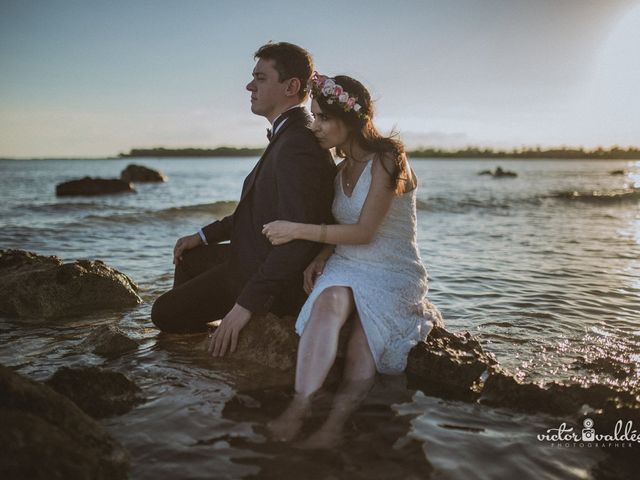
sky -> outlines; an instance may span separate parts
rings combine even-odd
[[[252,114],[246,84],[250,80],[256,48],[269,41],[287,41],[301,45],[313,54],[318,72],[329,75],[348,74],[365,83],[376,102],[376,125],[385,133],[396,128],[408,147],[463,148],[468,145],[501,148],[521,146],[640,146],[640,0],[401,0],[382,2],[355,0],[310,2],[279,0],[81,1],[59,0],[0,0],[0,158],[64,157],[108,157],[133,148],[168,147],[265,146],[266,119]]]

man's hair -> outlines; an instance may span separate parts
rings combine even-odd
[[[308,93],[308,82],[314,69],[313,60],[309,52],[299,46],[285,42],[273,43],[269,42],[258,49],[254,55],[254,59],[272,60],[275,68],[278,73],[278,81],[281,82],[293,78],[298,78],[301,85],[298,95],[301,100],[305,99]]]

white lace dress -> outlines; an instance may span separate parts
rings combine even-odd
[[[371,242],[365,245],[339,245],[327,262],[323,273],[317,279],[311,294],[302,308],[296,322],[296,333],[301,336],[310,316],[314,301],[322,291],[331,286],[346,286],[352,289],[357,310],[378,372],[385,374],[398,374],[405,370],[409,350],[418,342],[425,339],[433,325],[442,323],[440,312],[426,300],[427,286],[427,273],[422,263],[416,241],[416,199],[414,190],[403,195],[394,197],[390,210]],[[335,195],[332,209],[335,219],[341,224],[353,224],[357,223],[371,184],[372,158],[365,167],[353,190],[351,198],[343,192],[341,171],[335,178]]]

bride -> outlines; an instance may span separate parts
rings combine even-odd
[[[416,177],[408,164],[402,143],[395,138],[382,136],[373,124],[373,106],[369,92],[359,81],[347,76],[325,77],[315,73],[310,81],[313,121],[312,130],[323,148],[335,148],[338,156],[345,159],[339,164],[334,186],[335,194],[332,210],[338,225],[302,224],[278,220],[265,225],[262,231],[274,246],[294,240],[308,240],[327,244],[304,272],[304,287],[309,296],[296,321],[296,332],[300,335],[295,382],[296,397],[286,412],[269,426],[272,432],[287,441],[298,431],[312,394],[321,388],[335,360],[340,329],[350,318],[354,322],[348,342],[342,381],[353,394],[343,393],[346,403],[352,403],[369,386],[376,373],[397,374],[405,370],[409,349],[426,337],[433,325],[442,321],[438,311],[427,307],[427,274],[421,260],[416,240]]]

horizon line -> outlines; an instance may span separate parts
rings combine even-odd
[[[451,154],[456,153],[460,153],[471,150],[480,151],[486,151],[498,153],[518,153],[518,151],[543,151],[568,150],[583,151],[586,153],[595,153],[601,151],[611,151],[615,150],[630,151],[635,151],[640,150],[640,146],[635,146],[631,145],[625,146],[614,144],[607,147],[603,146],[588,148],[580,146],[562,144],[558,146],[546,147],[542,147],[538,144],[532,146],[522,145],[518,147],[502,148],[473,145],[457,148],[447,148],[431,146],[421,146],[405,150],[408,154],[429,151],[433,151]],[[127,157],[127,153],[120,152],[115,154],[92,156],[81,155],[65,156],[28,156],[8,157],[0,156],[0,160],[88,160],[134,158],[135,157]],[[191,146],[181,147],[165,147],[161,146],[151,147],[133,147],[129,149],[129,154],[135,150],[217,150],[221,149],[242,150],[263,150],[266,146],[256,146],[258,147],[244,146],[240,147],[234,146],[223,145],[215,147],[195,147]]]

